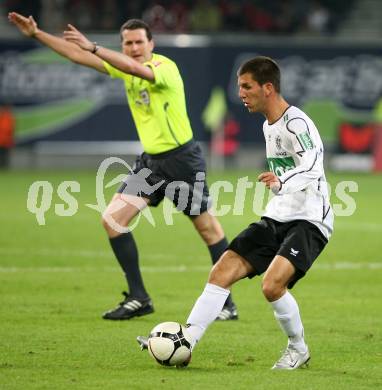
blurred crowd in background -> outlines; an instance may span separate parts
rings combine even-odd
[[[327,35],[334,34],[349,10],[354,0],[216,0],[102,0],[6,0],[3,4],[3,12],[15,11],[27,15],[33,15],[43,28],[60,31],[70,22],[81,29],[96,31],[116,31],[129,18],[142,18],[149,24],[154,32],[161,33],[197,33],[232,32],[254,32],[270,34],[298,34]]]

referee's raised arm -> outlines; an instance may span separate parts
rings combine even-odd
[[[95,55],[88,51],[83,50],[77,45],[64,39],[48,33],[38,28],[38,25],[32,16],[26,17],[15,12],[10,12],[8,15],[8,20],[16,26],[22,34],[28,37],[37,39],[41,43],[50,48],[62,56],[75,63],[89,67],[103,73],[108,73],[103,64],[103,61]]]
[[[154,81],[155,79],[154,73],[150,67],[144,65],[140,62],[124,52],[122,53],[99,46],[96,42],[91,42],[88,38],[72,25],[68,24],[67,28],[64,32],[63,36],[66,41],[76,44],[79,47],[84,50],[92,53],[102,60],[123,72],[150,81]],[[124,36],[124,32],[122,32],[122,47],[129,45],[138,47],[144,44],[145,40],[147,40],[147,45],[149,49],[146,56],[152,58],[153,43],[147,39],[146,33],[142,30],[134,39],[130,38],[127,42]],[[145,61],[149,58],[140,57],[141,61]],[[135,52],[132,49],[130,54]]]

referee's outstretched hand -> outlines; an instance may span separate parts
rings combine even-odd
[[[29,37],[33,37],[38,31],[38,27],[36,22],[33,17],[34,16],[29,16],[28,18],[22,15],[15,12],[12,12],[8,13],[8,20],[16,26],[22,34]]]
[[[94,48],[94,43],[90,41],[78,30],[73,26],[73,25],[69,24],[67,26],[67,30],[64,31],[63,36],[65,40],[76,44],[81,48],[84,50],[88,51],[92,51]]]

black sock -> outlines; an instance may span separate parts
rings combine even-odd
[[[228,242],[225,236],[222,240],[212,245],[208,246],[208,247],[213,265],[214,264],[216,263],[227,248],[228,246]],[[225,305],[230,306],[234,304],[232,300],[232,294],[230,294],[227,298]]]
[[[139,266],[138,252],[132,233],[128,232],[129,233],[124,233],[116,237],[109,239],[113,251],[125,275],[128,285],[130,295],[135,298],[143,299],[149,297],[144,286]]]

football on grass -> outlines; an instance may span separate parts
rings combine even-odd
[[[161,365],[183,367],[187,366],[191,358],[191,337],[186,327],[176,322],[163,322],[154,327],[150,333],[148,341],[148,350],[150,355]]]

